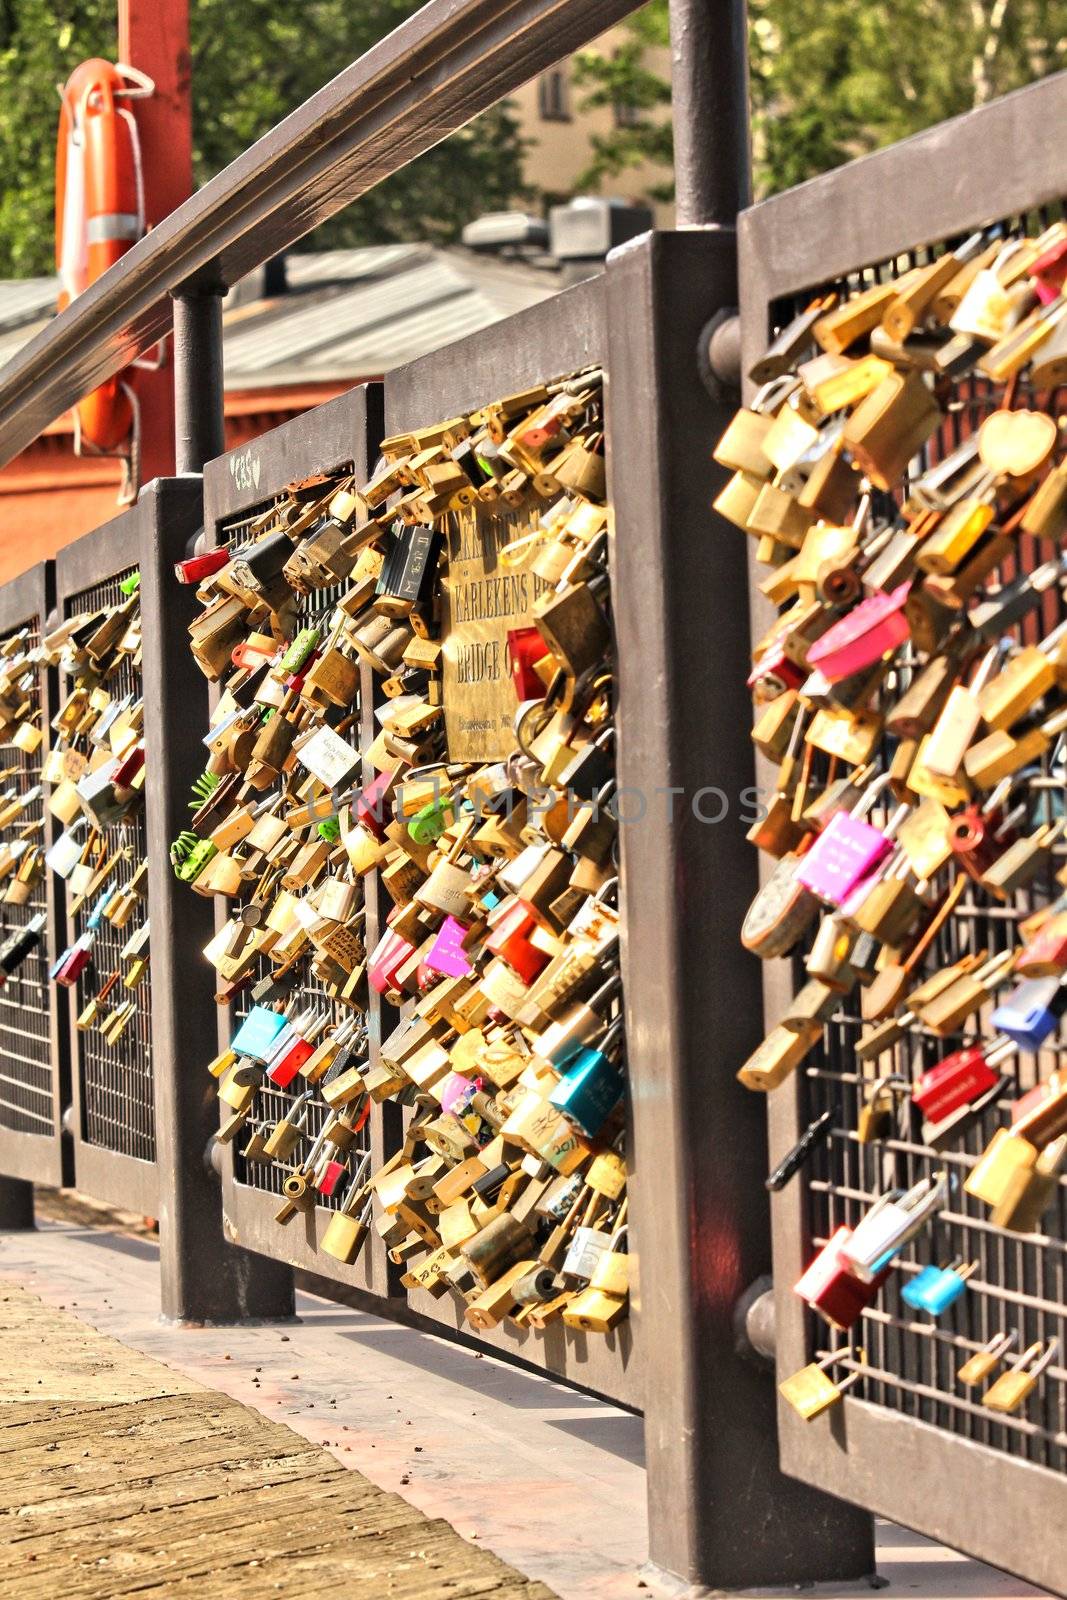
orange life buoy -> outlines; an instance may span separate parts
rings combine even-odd
[[[153,92],[152,81],[130,67],[93,58],[75,69],[63,90],[56,158],[56,264],[60,279],[59,311],[63,310],[120,258],[145,232],[143,184],[138,133],[132,111],[116,104],[116,98]],[[99,451],[114,451],[130,434],[134,410],[121,373],[84,398],[76,409],[80,438]]]

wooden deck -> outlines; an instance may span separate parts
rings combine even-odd
[[[0,1281],[0,1530],[5,1550],[0,1593],[26,1600],[102,1600],[128,1595],[260,1596],[346,1596],[346,1600],[438,1600],[480,1596],[495,1600],[554,1600],[547,1586],[526,1580],[490,1553],[466,1543],[444,1519],[429,1519],[399,1496],[383,1491],[289,1429],[100,1333],[68,1312],[47,1306],[22,1287]]]

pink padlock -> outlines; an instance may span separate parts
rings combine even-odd
[[[911,586],[907,581],[888,594],[878,592],[863,601],[832,627],[808,649],[808,662],[812,668],[818,668],[831,683],[840,682],[873,665],[909,637],[909,628],[903,609]]]
[[[427,955],[423,964],[432,974],[453,977],[465,977],[471,975],[474,970],[463,948],[463,941],[469,931],[464,925],[451,916],[446,916]]]
[[[885,774],[865,791],[852,812],[840,811],[834,813],[797,869],[795,881],[834,907],[840,907],[857,887],[875,870],[893,849],[893,834],[909,808],[900,806],[883,830],[861,820],[888,784],[889,775]]]

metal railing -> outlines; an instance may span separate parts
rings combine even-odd
[[[907,1373],[906,1404],[884,1404],[888,1388],[844,1401],[844,1437],[781,1415],[781,1473],[772,1382],[737,1337],[738,1301],[771,1265],[762,1107],[733,1077],[760,1034],[760,977],[733,941],[756,877],[738,826],[711,824],[698,799],[711,788],[734,800],[751,781],[746,698],[745,556],[734,532],[707,527],[717,477],[708,450],[730,416],[729,396],[697,373],[710,319],[738,302],[734,217],[746,198],[744,8],[740,0],[672,0],[680,222],[716,226],[643,238],[619,253],[601,279],[388,377],[386,427],[416,424],[595,359],[607,372],[610,484],[615,520],[612,578],[619,659],[618,773],[621,792],[643,796],[644,810],[622,833],[623,970],[629,1045],[633,1247],[641,1263],[633,1319],[647,1438],[652,1561],[690,1581],[724,1589],[862,1576],[873,1567],[870,1517],[842,1501],[883,1512],[1054,1587],[1062,1479],[1034,1461],[954,1432],[922,1372]],[[628,0],[433,0],[299,109],[165,221],[0,372],[0,459],[8,460],[65,409],[154,343],[174,323],[179,472],[195,472],[222,449],[221,293],[475,114],[635,9]],[[157,639],[143,664],[150,748],[146,811],[154,958],[151,1003],[155,1155],[152,1184],[163,1219],[164,1304],[172,1316],[281,1314],[292,1304],[289,1267],[224,1246],[217,1196],[200,1158],[216,1117],[202,1078],[217,1041],[212,983],[199,949],[211,933],[210,906],[173,882],[165,847],[184,824],[189,781],[201,768],[206,689],[167,666],[187,657],[183,608],[168,571],[197,522],[194,478],[153,484],[130,517],[144,517],[144,541],[97,571],[83,565],[71,593],[139,564],[146,638]],[[1063,76],[752,209],[741,223],[745,351],[754,359],[790,298],[988,222],[1058,199],[1066,187],[1052,129],[1067,105]],[[300,473],[289,461],[357,465],[370,440],[343,400],[256,443],[265,472],[253,503],[237,492],[228,457],[208,464],[205,486],[215,532]],[[795,1278],[807,1234],[827,1226],[804,1187],[776,1203],[774,1265],[780,1285]],[[227,1156],[223,1201],[229,1235],[259,1251],[268,1198]],[[778,1294],[779,1365],[790,1372],[807,1360],[810,1330],[785,1292]],[[786,1092],[772,1106],[772,1148],[792,1143],[806,1107]],[[116,1173],[137,1158],[79,1137],[76,1155]],[[548,1355],[544,1365],[611,1393],[608,1380]],[[772,1019],[790,979],[779,972],[765,986]],[[838,1167],[818,1178],[846,1203]],[[312,1262],[294,1243],[286,1261]]]
[[[10,460],[64,410],[148,349],[171,328],[170,296],[218,295],[498,100],[592,40],[637,7],[634,0],[430,0],[427,4],[312,97],[155,228],[0,371],[0,464]]]
[[[1050,1368],[1043,1400],[1022,1417],[994,1417],[955,1383],[955,1367],[1004,1327],[1018,1327],[1022,1347],[1036,1338],[1067,1338],[1067,1182],[1036,1235],[1010,1235],[986,1222],[984,1209],[960,1190],[929,1237],[907,1252],[903,1272],[938,1254],[976,1262],[964,1308],[932,1325],[909,1313],[894,1279],[862,1323],[865,1365],[846,1358],[842,1369],[858,1373],[836,1414],[808,1424],[783,1404],[779,1413],[782,1464],[792,1474],[1062,1594],[1062,1563],[1043,1531],[1060,1523],[1067,1505],[1067,1370]],[[760,357],[772,333],[824,291],[884,280],[989,224],[1036,230],[1063,214],[1067,167],[1058,151],[1043,146],[1040,132],[1067,112],[1067,76],[1060,75],[761,204],[742,215],[738,226],[744,368]],[[840,1224],[854,1224],[883,1186],[883,1157],[907,1184],[948,1166],[963,1180],[993,1129],[994,1115],[960,1139],[960,1148],[935,1152],[903,1133],[882,1145],[862,1146],[854,1133],[871,1075],[855,1057],[860,1017],[849,1008],[826,1029],[824,1049],[771,1097],[771,1158],[778,1160],[820,1111],[836,1106],[832,1135],[807,1170],[773,1201],[778,1374],[785,1377],[846,1340],[820,1329],[791,1288],[813,1253]],[[1023,895],[993,910],[968,893],[953,920],[991,953],[1008,947],[1033,900]],[[928,447],[930,463],[940,459],[1000,401],[991,384],[977,381]],[[765,986],[768,1027],[781,1016],[795,989],[790,962],[768,963]],[[1021,1094],[1047,1073],[1048,1062],[1024,1054],[1004,1066]],[[878,1072],[912,1070],[902,1046],[879,1061]],[[753,582],[753,636],[762,634],[769,614]],[[946,962],[956,958],[959,935],[950,928],[937,947]],[[1033,540],[1021,540],[1018,554],[1024,570],[1039,559]],[[934,1038],[922,1040],[922,1067],[945,1053]]]

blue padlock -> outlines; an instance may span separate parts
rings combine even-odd
[[[613,1024],[597,1047],[580,1046],[571,1052],[561,1064],[563,1075],[549,1097],[550,1103],[570,1121],[587,1137],[596,1137],[617,1105],[623,1093],[624,1081],[621,1069],[609,1053],[621,1038],[622,1021]]]
[[[86,928],[94,931],[100,926],[107,908],[111,901],[119,892],[117,886],[112,886],[102,892],[86,922]]]
[[[242,1022],[231,1042],[231,1047],[237,1054],[258,1062],[264,1062],[272,1045],[287,1024],[287,1017],[264,1006],[256,1005]]]
[[[977,1263],[971,1263],[966,1266],[953,1264],[946,1267],[940,1267],[932,1264],[925,1267],[901,1289],[901,1298],[914,1309],[925,1311],[937,1318],[962,1297],[966,1289],[967,1278],[974,1272]]]
[[[1008,1036],[1023,1050],[1036,1051],[1054,1031],[1067,1006],[1067,989],[1061,974],[1024,981],[996,1007],[991,1018],[993,1027]]]

